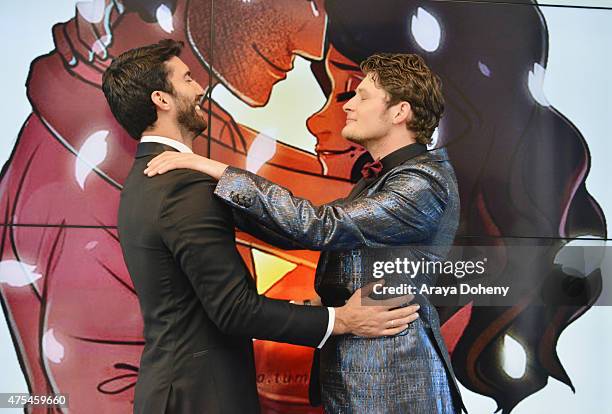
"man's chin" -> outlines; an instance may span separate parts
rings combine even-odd
[[[198,128],[197,129],[198,132],[197,132],[196,136],[198,136],[202,134],[207,131],[208,126],[207,124],[203,124],[205,125],[201,126]],[[195,130],[194,132],[196,132]]]
[[[192,128],[190,128],[193,133],[197,132],[197,135],[199,135],[206,131],[208,127],[208,119],[207,121],[208,114],[207,112],[195,110],[193,114],[193,117],[190,123]]]
[[[363,144],[366,140],[361,137],[351,133],[348,131],[345,132],[346,127],[345,129],[343,129],[341,133],[342,137],[346,139],[347,141],[358,144]]]

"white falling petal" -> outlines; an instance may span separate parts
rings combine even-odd
[[[91,23],[96,24],[101,22],[104,16],[105,6],[105,0],[93,0],[89,1],[82,1],[76,3],[76,7],[79,14],[86,20]]]
[[[85,247],[86,250],[91,250],[95,248],[98,244],[98,241],[91,241],[87,243]]]
[[[596,269],[602,268],[606,254],[606,244],[605,240],[590,240],[587,238],[596,238],[598,236],[590,235],[580,237],[588,240],[575,239],[565,244],[556,254],[554,260],[554,264],[562,265],[562,270],[567,274],[575,276],[587,276]]]
[[[42,277],[41,273],[36,273],[35,270],[36,266],[15,260],[5,260],[0,262],[0,283],[5,283],[12,287],[23,287],[33,283]]]
[[[440,128],[436,127],[432,134],[431,139],[432,137],[431,143],[427,144],[428,151],[429,150],[436,148],[439,138],[439,129]]]
[[[156,11],[156,18],[159,25],[165,32],[170,33],[174,31],[172,11],[164,4],[161,4]]]
[[[108,147],[107,138],[109,131],[105,130],[101,130],[93,133],[87,138],[79,151],[77,155],[75,170],[75,177],[81,189],[84,189],[85,182],[90,173],[106,158]]]
[[[262,166],[273,157],[276,152],[277,140],[274,138],[275,134],[273,130],[267,130],[269,131],[262,132],[257,135],[250,147],[247,154],[246,167],[247,170],[253,173],[257,173]]]
[[[319,17],[320,15],[319,11],[314,1],[315,0],[311,1],[310,2],[311,10],[314,17]]]
[[[514,379],[518,379],[523,377],[526,371],[527,357],[526,353],[522,345],[508,334],[504,336],[503,352],[502,350],[503,360],[503,368],[507,375]]]
[[[99,39],[97,39],[94,43],[91,48],[91,52],[105,59],[107,56],[107,45],[108,45],[110,41],[110,37],[108,35],[104,35]]]
[[[479,69],[482,74],[487,77],[490,77],[491,75],[491,71],[489,67],[485,64],[479,61],[478,64]]]
[[[43,353],[46,358],[50,361],[57,364],[63,360],[64,356],[64,347],[55,337],[53,329],[50,329],[44,333],[42,341]]]
[[[424,9],[420,7],[417,10],[416,15],[412,16],[411,27],[412,35],[419,46],[424,50],[430,52],[437,50],[440,44],[441,34],[441,28],[439,23],[436,18]]]
[[[545,96],[543,88],[546,69],[538,63],[534,63],[533,70],[529,72],[528,79],[528,88],[532,96],[536,102],[543,106],[549,106],[550,104]]]

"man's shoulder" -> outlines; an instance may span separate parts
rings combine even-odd
[[[200,184],[205,185],[216,184],[216,180],[210,176],[194,170],[186,169],[177,169],[175,170],[169,171],[163,174],[152,177],[145,177],[151,179],[162,179],[163,184],[174,185],[183,185]]]
[[[453,170],[445,150],[442,149],[429,151],[407,160],[397,166],[391,170],[391,174],[408,174],[412,172],[425,174],[427,175],[431,174],[435,175],[442,174],[446,175],[445,173]]]
[[[184,201],[196,202],[206,202],[207,205],[213,197],[217,181],[207,175],[192,170],[184,169],[176,169],[157,176],[149,177],[143,174],[144,179],[141,183],[147,190],[157,193],[162,204],[171,200],[180,202]]]
[[[456,179],[453,167],[450,163],[445,149],[440,149],[426,152],[408,160],[392,169],[388,174],[386,182],[387,186],[399,187],[414,186],[436,188],[441,190],[456,187]]]
[[[154,158],[153,156],[136,159],[129,174],[124,187],[128,186],[137,186],[144,185],[148,187],[160,187],[170,189],[186,185],[195,184],[201,184],[203,185],[214,184],[217,182],[210,176],[200,172],[188,169],[175,169],[162,174],[149,177],[144,174],[148,162]]]
[[[149,203],[156,204],[159,202],[163,202],[169,198],[189,194],[189,197],[194,200],[203,198],[208,199],[212,198],[217,181],[209,176],[192,170],[184,169],[173,170],[160,175],[149,177],[144,174],[144,170],[148,161],[145,157],[136,160],[128,176],[123,185],[121,193],[121,203]]]
[[[401,166],[416,166],[416,168],[427,165],[437,165],[446,163],[450,161],[447,150],[444,148],[439,148],[426,151],[421,154],[414,157],[405,161]]]

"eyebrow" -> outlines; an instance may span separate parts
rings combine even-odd
[[[354,71],[361,72],[361,71],[360,67],[354,65],[348,64],[343,63],[332,60],[329,62],[338,68],[344,70],[349,70]]]
[[[367,97],[368,93],[364,88],[357,87],[356,92],[362,95],[366,95]]]

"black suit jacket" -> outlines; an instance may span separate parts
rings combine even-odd
[[[135,162],[122,191],[118,218],[119,234],[124,257],[139,300],[144,322],[145,343],[135,392],[134,413],[259,413],[252,343],[252,337],[316,347],[325,335],[328,322],[328,312],[325,308],[298,306],[258,295],[254,282],[235,245],[234,225],[231,210],[213,195],[216,183],[211,177],[188,170],[177,170],[150,178],[143,174],[147,162],[161,152],[174,149],[158,143],[141,143],[138,147]]]

